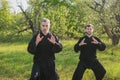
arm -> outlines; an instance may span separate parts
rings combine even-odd
[[[97,48],[98,50],[103,51],[107,48],[106,47],[105,43],[104,43],[98,38],[95,39],[98,41]]]
[[[80,50],[80,45],[79,47],[80,40],[75,44],[74,49],[74,51],[77,52]]]
[[[79,39],[79,41],[75,44],[74,49],[75,52],[77,52],[81,49],[82,45],[80,45],[80,43],[82,40],[83,39]]]
[[[34,54],[36,53],[36,38],[37,34],[35,35],[33,35],[33,37],[30,41],[28,45],[27,50],[29,53]]]
[[[62,45],[59,40],[55,35],[51,33],[50,36],[51,37],[47,39],[53,44],[52,47],[52,51],[53,53],[57,53],[61,51],[62,49]]]
[[[74,50],[76,52],[77,52],[81,50],[81,48],[82,48],[88,43],[85,43],[85,37],[82,38],[81,37],[77,43],[76,45],[75,43]]]
[[[55,53],[57,53],[61,51],[62,51],[63,46],[62,45],[57,37],[55,35],[55,43],[53,45],[52,51]]]

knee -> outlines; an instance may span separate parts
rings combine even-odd
[[[31,77],[30,80],[38,80],[38,77]]]
[[[56,80],[60,80],[60,78],[58,74],[56,74]]]
[[[106,73],[106,70],[102,70],[101,73],[96,74],[95,77],[96,75],[96,80],[102,80],[104,77]]]
[[[30,80],[38,80],[38,73],[37,73],[33,75],[32,74]]]
[[[102,73],[104,76],[106,74],[106,70],[104,69]]]
[[[33,77],[28,80],[37,80],[37,78]]]
[[[100,79],[101,80],[102,80],[106,73],[106,72],[105,68],[101,73],[100,76],[101,74]]]

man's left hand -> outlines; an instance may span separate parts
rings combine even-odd
[[[92,38],[93,41],[90,43],[96,44],[100,43],[93,37]]]
[[[55,38],[52,33],[50,38],[47,39],[52,43],[55,44],[56,43]]]

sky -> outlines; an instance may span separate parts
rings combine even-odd
[[[21,5],[24,10],[28,7],[27,1],[29,0],[8,0],[10,7],[11,5],[11,10],[10,8],[11,12],[16,13],[17,13],[21,12],[20,7],[19,9],[18,4]]]

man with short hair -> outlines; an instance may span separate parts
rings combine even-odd
[[[46,18],[43,18],[41,22],[40,29],[41,31],[34,35],[30,42],[29,43],[28,48],[28,52],[34,55],[34,63],[32,69],[31,77],[30,80],[59,80],[59,77],[56,71],[55,66],[55,53],[57,53],[61,51],[62,49],[62,45],[59,41],[59,40],[54,34],[49,31],[50,27],[50,20]]]
[[[86,69],[89,68],[87,69],[92,69],[95,75],[96,79],[97,80],[102,80],[106,72],[106,71],[102,65],[100,63],[97,58],[96,53],[97,49],[101,51],[104,51],[106,47],[106,45],[98,38],[92,35],[92,34],[94,30],[94,29],[93,25],[90,24],[85,27],[86,35],[79,39],[80,40],[76,43],[78,44],[75,44],[74,48],[75,52],[81,51],[80,52],[79,60],[80,58],[80,60],[76,69],[73,76],[72,80],[82,80],[83,75]]]

